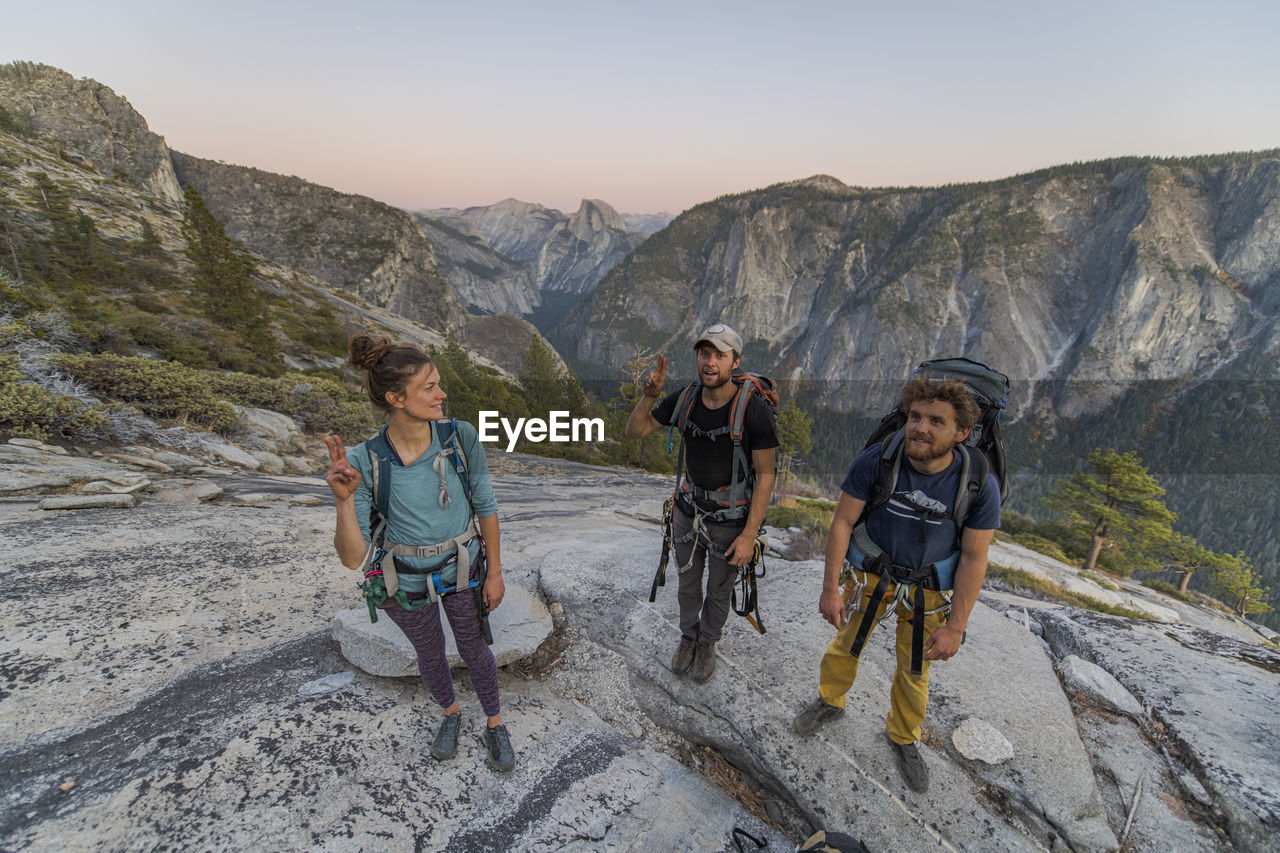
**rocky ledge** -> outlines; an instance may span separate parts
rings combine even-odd
[[[465,733],[457,759],[437,764],[426,751],[439,715],[419,681],[388,653],[364,661],[331,631],[360,602],[353,578],[332,555],[332,511],[319,473],[267,475],[188,454],[120,448],[88,455],[28,443],[0,446],[0,527],[5,541],[0,754],[7,784],[0,810],[0,848],[46,850],[194,849],[730,850],[738,828],[783,851],[817,826],[849,832],[875,849],[1192,851],[1276,849],[1280,817],[1280,752],[1275,721],[1280,657],[1273,648],[1183,614],[1175,624],[1135,622],[984,590],[961,655],[935,667],[923,752],[933,780],[926,795],[903,786],[882,733],[892,667],[888,630],[873,634],[845,715],[807,740],[792,733],[790,718],[815,692],[817,662],[832,632],[816,611],[820,564],[772,557],[760,590],[765,635],[731,616],[713,680],[702,687],[671,675],[666,665],[678,639],[674,588],[646,600],[658,549],[657,513],[667,478],[494,454],[509,599],[494,617],[557,625],[546,640],[524,640],[500,675],[506,720],[520,761],[514,774],[499,777],[485,768],[478,738],[484,718],[461,669],[457,676]],[[127,497],[128,508],[40,510],[48,497]]]

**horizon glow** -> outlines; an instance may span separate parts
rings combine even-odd
[[[715,197],[824,173],[858,186],[923,186],[991,180],[1058,164],[1123,156],[1183,156],[1280,147],[1280,57],[1270,37],[1280,30],[1280,4],[1257,2],[1080,3],[1070,7],[1024,3],[920,3],[898,8],[870,2],[651,4],[642,8],[567,0],[537,4],[368,3],[355,11],[340,3],[224,3],[214,8],[189,8],[138,0],[103,6],[77,0],[54,7],[10,9],[0,40],[0,61],[32,60],[97,80],[128,100],[173,149],[192,155],[287,174],[410,209],[488,205],[510,196],[572,213],[583,198],[599,198],[623,213],[677,212]],[[1231,40],[1205,35],[1218,27],[1232,32]]]

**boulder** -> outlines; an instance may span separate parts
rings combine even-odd
[[[972,716],[963,722],[951,733],[952,742],[959,753],[969,760],[981,761],[989,765],[997,765],[1014,759],[1014,747],[998,729],[985,721]]]
[[[250,470],[257,470],[261,464],[252,455],[244,450],[219,439],[214,438],[206,441],[205,448],[216,458],[228,463]]]
[[[223,488],[215,483],[205,480],[182,478],[154,482],[148,491],[149,495],[158,500],[177,503],[197,504],[215,499],[223,493]]]
[[[332,636],[339,643],[343,655],[349,662],[370,674],[395,677],[418,677],[415,651],[401,630],[384,614],[380,612],[377,624],[370,622],[367,608],[362,608],[339,611],[332,624]],[[492,649],[499,667],[531,655],[553,631],[552,617],[540,599],[524,588],[508,583],[502,603],[489,617],[494,641]],[[446,652],[451,667],[464,666],[451,632],[445,630]]]
[[[177,471],[187,471],[202,464],[200,460],[186,454],[164,449],[136,446],[124,447],[124,451],[133,455],[149,458],[164,464]]]
[[[258,461],[259,465],[258,470],[264,473],[276,475],[285,473],[285,465],[281,457],[271,452],[264,450],[253,450],[249,453]]]
[[[51,445],[33,439],[17,438],[11,438],[7,443],[14,447],[21,448],[58,455],[67,455],[68,451],[64,448],[55,445]]]
[[[1097,665],[1084,660],[1075,655],[1068,655],[1057,666],[1064,687],[1070,692],[1082,694],[1094,704],[1110,710],[1136,717],[1144,716],[1142,707],[1129,691],[1124,688],[1111,674]]]
[[[296,422],[287,415],[264,409],[236,406],[236,410],[241,414],[242,418],[236,429],[234,436],[238,443],[251,450],[268,452],[274,454],[293,449],[302,438],[302,434]]]
[[[142,467],[157,471],[163,473],[172,473],[174,469],[170,466],[147,456],[143,456],[125,453],[112,453],[108,456],[116,461],[135,466]]]

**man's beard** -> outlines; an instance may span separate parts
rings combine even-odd
[[[717,374],[719,380],[712,382],[707,380],[704,374],[701,378],[704,387],[710,389],[717,389],[723,386],[732,380],[731,374]]]
[[[908,458],[913,461],[927,463],[951,454],[955,444],[946,444],[936,441],[931,442],[927,447],[920,447],[909,439],[906,444],[906,453]]]

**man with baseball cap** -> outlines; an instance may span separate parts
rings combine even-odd
[[[670,666],[675,673],[705,684],[715,672],[715,647],[729,612],[732,591],[738,568],[750,562],[774,485],[777,438],[775,419],[752,378],[734,374],[742,359],[742,338],[729,326],[717,323],[702,331],[695,344],[698,381],[659,400],[666,375],[666,358],[659,354],[656,367],[645,380],[643,395],[630,415],[625,432],[629,438],[641,438],[665,426],[673,425],[683,433],[685,463],[671,511],[671,542],[679,574],[680,642]],[[739,393],[746,394],[745,405],[739,405]],[[705,593],[703,587],[704,566],[707,574]]]

